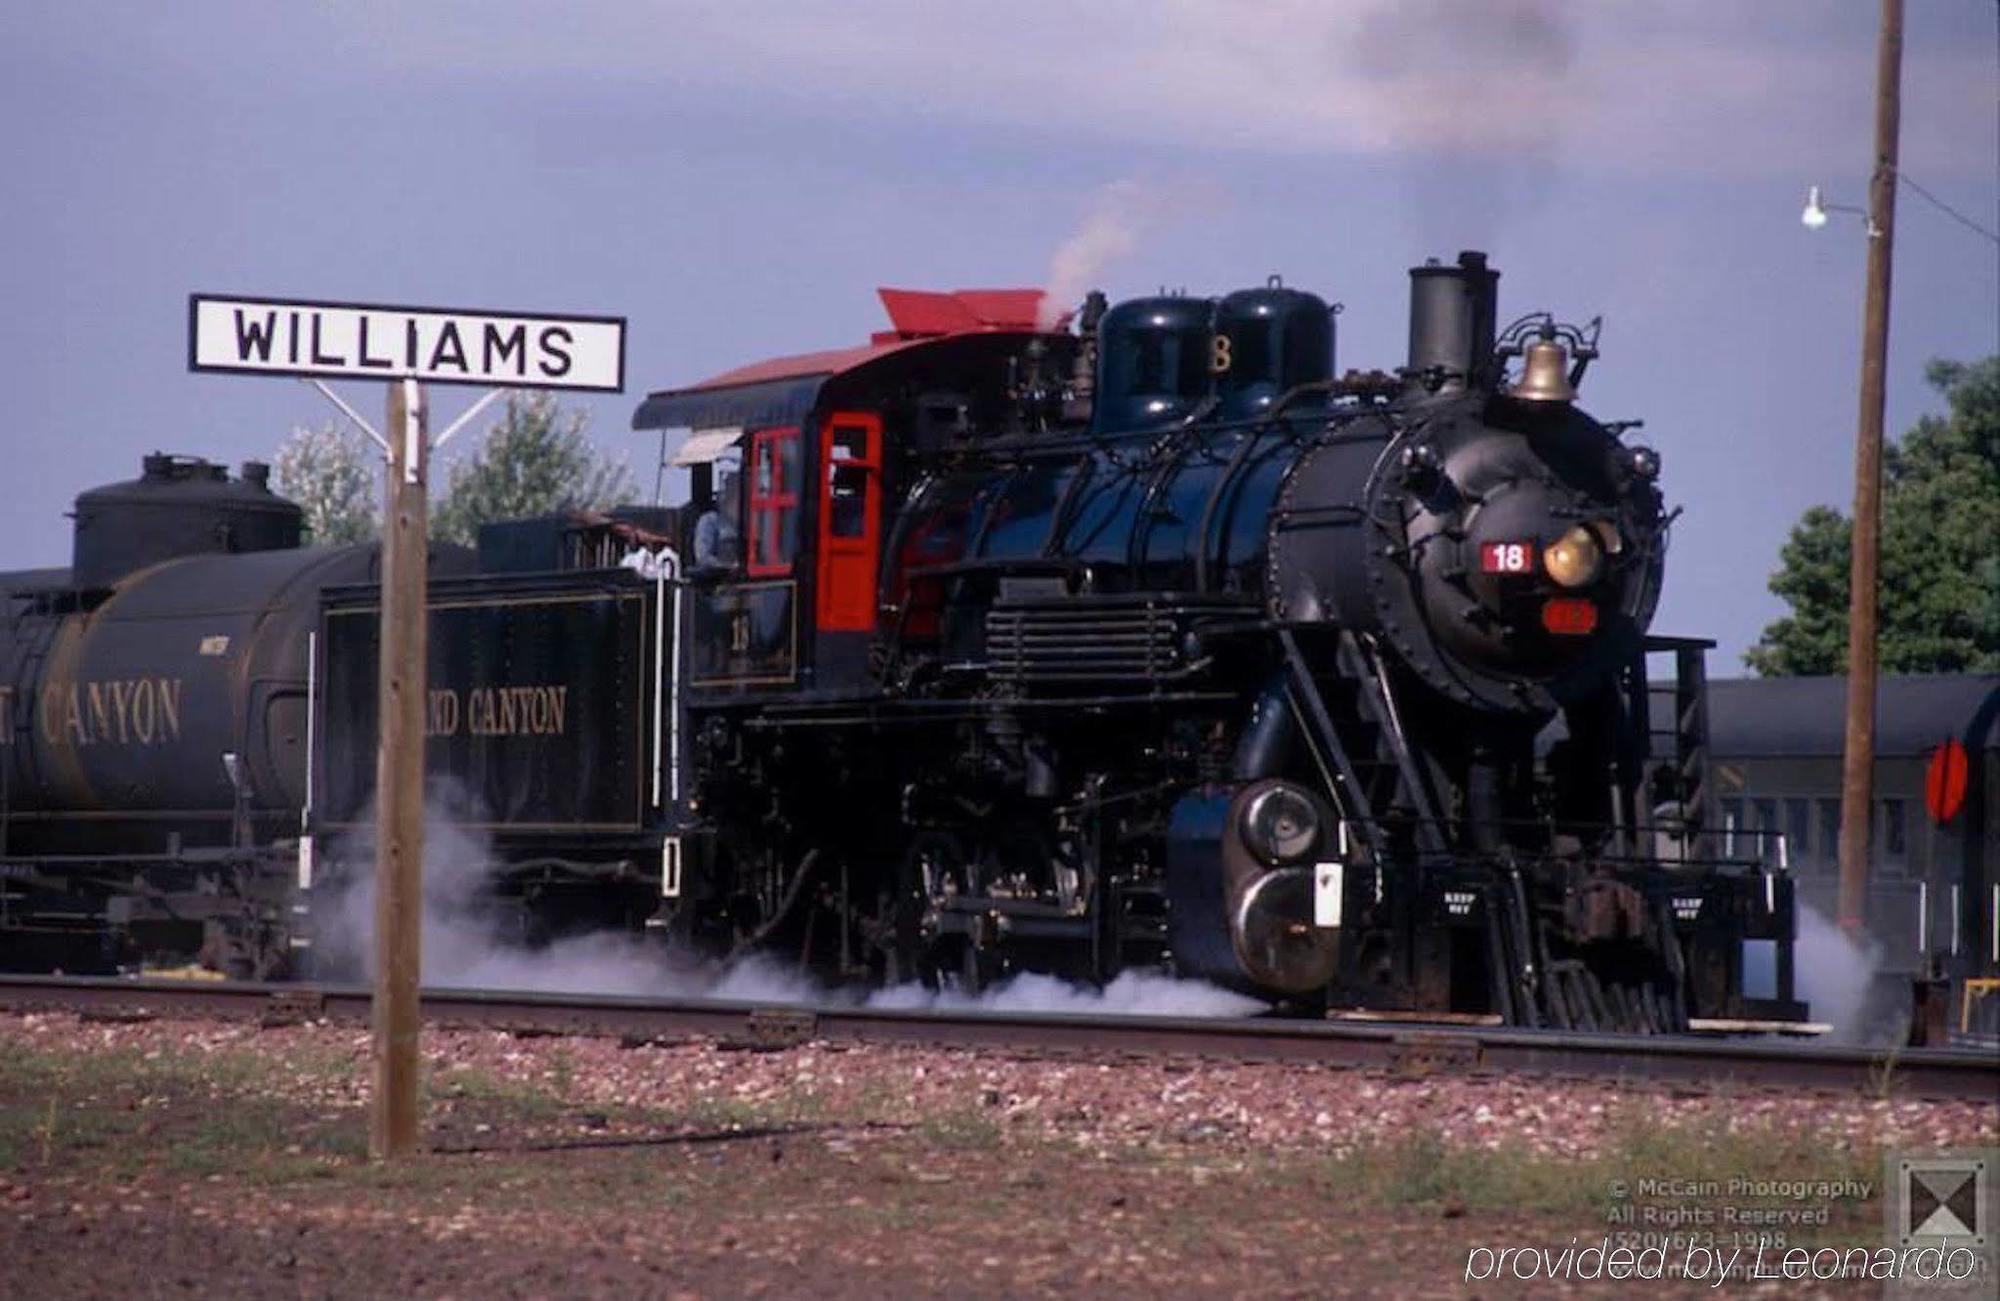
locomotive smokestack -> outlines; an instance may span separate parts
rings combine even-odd
[[[1462,251],[1455,266],[1444,266],[1433,260],[1410,270],[1411,281],[1409,358],[1405,375],[1411,387],[1446,392],[1492,382],[1499,272],[1489,269],[1484,252]]]

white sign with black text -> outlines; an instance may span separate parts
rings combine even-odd
[[[624,388],[624,318],[556,315],[241,298],[196,294],[190,296],[190,370],[349,378],[409,378],[432,382],[617,392]]]

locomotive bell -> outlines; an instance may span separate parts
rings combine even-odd
[[[1516,399],[1533,402],[1571,402],[1576,396],[1576,390],[1568,378],[1569,358],[1563,344],[1551,339],[1542,339],[1532,343],[1525,350],[1521,376],[1508,391]]]

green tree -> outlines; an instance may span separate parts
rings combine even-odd
[[[1947,398],[1948,414],[1927,417],[1885,450],[1880,575],[1880,663],[1885,672],[2000,672],[2000,355],[1975,363],[1932,361],[1926,377]],[[1764,676],[1841,673],[1846,666],[1851,520],[1832,508],[1817,505],[1804,513],[1783,547],[1769,589],[1789,603],[1792,612],[1770,625],[1744,658],[1750,667]]]
[[[316,429],[297,427],[276,454],[274,465],[274,491],[298,504],[305,511],[305,522],[311,540],[320,545],[341,545],[374,540],[379,532],[379,493],[376,449],[357,431],[331,423]]]
[[[584,433],[588,415],[580,410],[563,411],[550,393],[509,395],[502,415],[471,454],[451,466],[445,491],[432,516],[432,535],[440,539],[472,544],[481,524],[576,509],[602,510],[629,500],[634,488],[625,464],[598,451]]]

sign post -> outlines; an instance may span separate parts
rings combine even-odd
[[[621,318],[542,315],[194,295],[190,298],[189,367],[195,371],[289,375],[308,380],[381,447],[386,457],[378,709],[375,976],[372,1010],[374,1081],[369,1153],[378,1161],[405,1156],[417,1149],[420,1132],[420,1003],[425,773],[424,703],[427,693],[428,466],[431,450],[422,380],[497,386],[458,417],[435,441],[440,447],[507,386],[617,391],[623,388],[624,322]],[[377,431],[323,382],[329,377],[388,380],[386,435]]]
[[[374,1092],[369,1151],[377,1160],[403,1156],[416,1148],[419,1131],[419,1070],[422,879],[424,836],[424,699],[427,686],[427,438],[422,389],[406,378],[388,384],[389,471],[385,488],[377,754],[378,858],[375,907]]]

